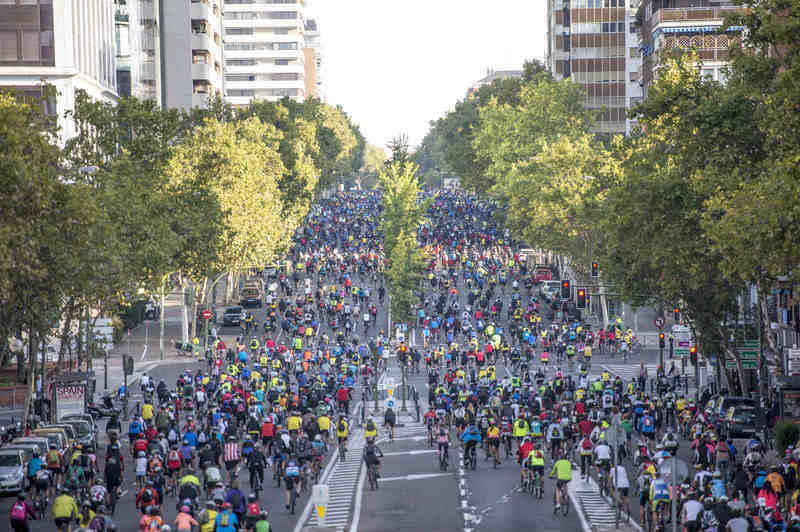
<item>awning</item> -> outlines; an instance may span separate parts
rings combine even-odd
[[[722,31],[729,32],[739,32],[743,30],[743,26],[731,26],[726,28],[720,24],[715,26],[671,26],[659,28],[655,33],[717,33]]]

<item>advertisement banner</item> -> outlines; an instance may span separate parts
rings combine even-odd
[[[69,414],[81,414],[85,413],[85,382],[72,382],[70,383],[55,383],[54,388],[56,415],[56,420],[60,419]]]

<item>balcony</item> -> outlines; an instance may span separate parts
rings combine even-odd
[[[212,66],[204,63],[193,63],[191,69],[192,67],[192,79],[197,80],[203,79],[208,80],[214,79],[215,75],[214,71]]]
[[[280,65],[276,65],[273,63],[260,63],[262,64],[250,65],[225,66],[225,72],[229,74],[257,74],[280,73],[296,73],[303,74],[305,71],[305,66],[302,64]]]
[[[214,50],[217,45],[215,44],[211,34],[209,33],[193,33],[192,35],[191,42],[192,50],[205,50],[209,51]]]
[[[238,50],[226,49],[224,55],[225,59],[296,59],[303,56],[302,50]]]
[[[267,18],[249,19],[231,19],[225,16],[224,21],[225,28],[278,28],[299,29],[301,26],[301,22],[299,18],[295,19],[271,19]],[[228,11],[227,6],[225,11]]]
[[[211,20],[214,18],[213,9],[209,1],[207,0],[192,0],[191,5],[191,18],[196,19]]]
[[[284,80],[286,81],[268,80],[240,81],[226,81],[225,88],[228,90],[251,89],[257,91],[261,89],[268,89],[291,88],[302,89],[306,86],[304,81],[302,78],[297,80]]]
[[[722,24],[726,15],[734,13],[749,13],[749,9],[738,6],[729,6],[727,7],[698,7],[676,8],[663,8],[656,11],[652,16],[650,20],[651,28],[655,31],[659,25],[682,25],[682,23],[709,23]]]
[[[206,108],[208,104],[208,100],[211,94],[208,93],[192,93],[192,107]]]
[[[273,11],[293,11],[302,12],[305,7],[298,2],[288,3],[279,3],[259,1],[248,3],[234,3],[225,1],[225,12],[240,12]]]

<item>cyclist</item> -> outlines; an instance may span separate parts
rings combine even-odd
[[[73,519],[78,518],[79,510],[75,501],[71,495],[70,497],[69,490],[65,487],[63,487],[60,495],[56,497],[53,503],[52,515],[57,529],[61,532],[65,531],[70,532],[71,528],[70,524]]]
[[[665,515],[669,515],[669,506],[671,499],[670,489],[668,483],[662,478],[659,469],[654,469],[655,477],[650,484],[650,494],[649,499],[651,504],[652,520],[653,523],[658,523],[658,518],[657,511],[660,505],[662,505],[661,510]]]
[[[629,508],[628,503],[628,494],[630,485],[626,470],[623,465],[618,463],[617,465],[612,468],[609,474],[613,486],[616,492],[618,493],[619,501],[622,505],[622,508]]]
[[[487,461],[490,455],[494,458],[495,464],[500,462],[499,456],[500,438],[500,430],[493,418],[490,423],[490,427],[487,431]]]
[[[12,504],[10,512],[10,522],[14,532],[29,532],[30,529],[27,522],[28,518],[29,517],[34,520],[38,518],[31,507],[26,500],[25,492],[20,492],[17,497],[17,501]]]
[[[379,447],[375,443],[374,437],[366,440],[366,444],[363,450],[363,459],[367,466],[367,467],[376,466],[376,474],[377,478],[380,478],[381,468],[381,462],[379,458],[383,458],[383,454]]]
[[[482,439],[479,430],[473,421],[468,427],[462,435],[462,441],[465,445],[465,455],[464,453],[465,466],[469,461],[470,457],[470,453],[474,453],[476,444],[481,443]]]
[[[365,439],[374,438],[377,436],[377,428],[372,418],[369,418],[365,425]]]
[[[441,427],[439,430],[437,441],[437,445],[439,454],[444,453],[445,462],[447,462],[449,457],[449,447],[450,439],[449,434],[445,428]]]
[[[294,509],[291,504],[291,493],[294,489],[296,494],[299,494],[300,483],[300,469],[294,457],[293,456],[288,459],[285,468],[284,478],[285,490],[286,509],[292,514],[294,514]]]
[[[525,463],[525,467],[530,471],[530,476],[531,480],[535,479],[538,472],[539,477],[543,479],[544,475],[544,453],[538,444],[531,450]]]
[[[258,480],[258,484],[259,486],[263,485],[264,475],[264,470],[267,464],[267,460],[262,451],[262,447],[260,443],[255,445],[253,452],[252,451],[247,457],[246,462],[250,477],[250,486],[254,491],[256,484],[256,477]]]
[[[384,420],[384,426],[388,427],[390,434],[390,439],[394,441],[394,430],[396,419],[395,413],[392,408],[387,408],[385,413]]]
[[[568,501],[561,501],[561,488],[567,484],[572,479],[571,464],[569,460],[565,458],[561,458],[555,462],[548,477],[552,478],[555,474],[557,477],[556,487],[554,491],[555,511],[559,510],[562,504],[568,504]]]
[[[340,447],[344,446],[345,451],[349,432],[349,426],[346,418],[341,414],[336,425],[336,433],[337,437]]]
[[[596,458],[595,466],[598,476],[598,480],[600,479],[600,475],[604,475],[605,478],[604,483],[608,478],[608,472],[611,465],[611,450],[605,440],[600,440],[594,448],[594,454]]]

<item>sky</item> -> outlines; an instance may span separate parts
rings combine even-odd
[[[407,133],[411,147],[417,146],[428,130],[430,122],[444,115],[488,69],[521,69],[523,61],[530,58],[544,59],[546,47],[546,0],[310,0],[307,16],[317,17],[321,34],[323,90],[329,104],[339,104],[354,119],[369,142],[383,148],[389,139],[400,133]]]

